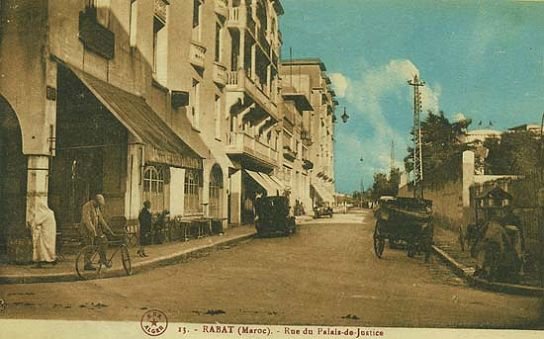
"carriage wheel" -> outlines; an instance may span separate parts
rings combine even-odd
[[[381,233],[379,229],[379,224],[376,224],[376,225],[373,237],[374,243],[374,247],[375,253],[378,258],[382,257],[385,245],[385,240]]]

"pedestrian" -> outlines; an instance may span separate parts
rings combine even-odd
[[[82,217],[80,225],[80,231],[82,238],[82,242],[84,246],[89,245],[97,245],[100,258],[101,264],[109,268],[111,267],[111,263],[107,259],[107,254],[108,240],[106,234],[107,233],[113,236],[115,235],[104,219],[102,210],[105,206],[105,199],[101,194],[97,194],[94,198],[89,201],[82,206]],[[84,270],[96,270],[91,261],[92,250],[90,247],[84,256],[85,263]]]
[[[46,201],[40,199],[35,207],[28,224],[32,234],[33,252],[33,261],[35,264],[34,268],[41,268],[42,264],[46,263],[55,265],[57,263],[56,256],[56,223],[54,213],[47,205]]]
[[[150,244],[152,224],[151,203],[150,201],[146,201],[143,203],[143,207],[139,214],[138,218],[140,227],[140,234],[139,241],[140,247],[136,253],[141,257],[145,257],[149,256],[145,252],[145,246]]]

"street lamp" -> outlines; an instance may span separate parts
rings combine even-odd
[[[342,115],[341,116],[342,121],[345,123],[348,121],[349,117],[349,116],[346,111],[346,107],[344,107],[344,110]]]

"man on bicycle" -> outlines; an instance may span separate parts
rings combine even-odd
[[[105,233],[107,233],[113,236],[115,235],[104,219],[102,212],[102,210],[105,206],[105,199],[101,194],[97,194],[94,198],[86,203],[82,207],[82,218],[80,226],[80,231],[82,238],[83,246],[97,244],[101,262],[105,266],[109,268],[111,267],[111,263],[107,260],[107,254],[108,240]],[[96,270],[91,261],[91,251],[88,251],[85,255],[85,270]]]

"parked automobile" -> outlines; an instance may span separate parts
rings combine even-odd
[[[333,210],[330,206],[330,205],[322,203],[323,204],[319,204],[314,207],[314,218],[319,218],[322,216],[329,216],[331,219],[333,215]]]
[[[290,207],[288,198],[284,196],[275,196],[271,197],[262,197],[257,199],[255,203],[256,216],[255,225],[258,236],[283,235],[287,236],[296,233],[296,226],[295,217],[290,214]]]

